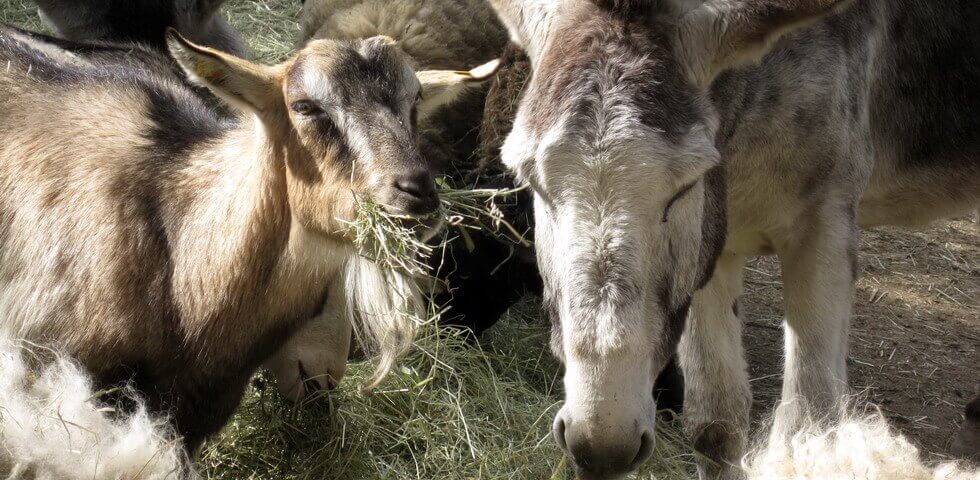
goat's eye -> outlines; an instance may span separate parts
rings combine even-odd
[[[302,100],[291,103],[291,109],[295,112],[301,115],[310,116],[318,115],[323,113],[323,110],[317,106],[314,102],[307,100]]]
[[[667,222],[669,212],[674,203],[685,195],[693,188],[695,184],[693,183],[682,188],[668,201],[663,213],[662,222]]]

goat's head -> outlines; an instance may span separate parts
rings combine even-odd
[[[725,238],[724,176],[715,142],[718,120],[707,91],[717,74],[761,56],[781,34],[815,19],[845,2],[829,0],[765,0],[761,2],[609,0],[490,0],[515,41],[529,53],[533,71],[512,130],[501,151],[505,164],[533,190],[538,261],[545,285],[545,307],[553,323],[552,350],[565,363],[565,403],[553,423],[557,442],[569,454],[582,478],[617,478],[639,465],[653,451],[655,414],[654,381],[678,345],[692,294],[709,278]]]
[[[423,159],[417,147],[417,119],[456,96],[443,94],[446,89],[460,88],[474,79],[481,79],[482,70],[455,73],[452,81],[433,82],[430,102],[419,78],[437,77],[444,81],[446,75],[416,74],[394,42],[384,36],[358,41],[312,40],[288,61],[275,66],[258,65],[212,49],[196,46],[171,30],[167,41],[174,57],[192,79],[204,85],[233,107],[256,115],[274,146],[285,154],[289,201],[294,217],[304,228],[330,236],[344,235],[346,223],[355,220],[358,201],[371,201],[412,222],[422,221],[430,233],[442,223],[435,214],[439,206],[432,168]]]

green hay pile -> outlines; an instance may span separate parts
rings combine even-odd
[[[550,436],[551,421],[561,402],[559,370],[547,349],[548,333],[540,319],[516,313],[535,309],[528,303],[510,314],[482,341],[482,349],[466,345],[464,337],[444,331],[438,335],[434,327],[423,328],[416,347],[375,393],[360,393],[357,387],[371,377],[372,365],[354,364],[339,390],[312,398],[297,407],[281,401],[263,377],[259,377],[232,423],[206,450],[199,461],[207,478],[224,479],[545,479],[571,479],[573,474]],[[637,478],[680,479],[692,478],[691,456],[677,437],[677,428],[662,426],[658,431],[657,451]]]
[[[353,364],[338,390],[320,393],[296,406],[282,400],[265,374],[257,375],[239,410],[223,433],[206,445],[196,463],[205,479],[329,479],[360,480],[416,478],[421,479],[502,479],[531,480],[572,478],[572,471],[550,435],[551,422],[562,398],[560,369],[548,350],[549,328],[539,315],[536,299],[518,305],[475,346],[468,344],[461,334],[439,329],[434,321],[421,326],[416,348],[408,353],[383,384],[372,392],[364,393],[360,388],[368,383],[375,368],[370,362]],[[297,37],[300,0],[232,0],[224,8],[232,24],[243,33],[253,59],[268,62],[281,60],[289,53]],[[477,228],[521,240],[495,219],[493,192],[471,192],[442,188],[451,219],[455,211],[457,231],[464,235],[467,228]],[[674,425],[660,425],[654,457],[634,478],[685,479],[693,476],[693,457]],[[43,29],[29,0],[0,0],[0,21],[34,29]],[[408,239],[389,236],[398,229],[380,228],[378,237],[390,242],[394,258],[409,258],[417,246]],[[364,204],[374,220],[358,222],[360,228],[392,220],[375,206]]]
[[[49,29],[45,26],[38,16],[36,7],[32,0],[0,0],[0,23],[4,23],[31,30],[49,33]]]

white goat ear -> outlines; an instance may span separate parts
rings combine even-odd
[[[783,35],[809,25],[822,18],[846,8],[853,0],[709,0],[681,17],[676,33],[675,46],[678,54],[688,71],[690,78],[698,85],[707,86],[721,73],[728,69],[759,61]]]
[[[431,70],[417,72],[417,76],[422,87],[422,95],[417,104],[419,121],[423,122],[442,107],[453,103],[463,96],[467,91],[477,88],[496,74],[502,64],[498,58],[467,71]]]
[[[173,29],[169,29],[166,38],[170,54],[187,74],[190,80],[207,88],[220,98],[235,107],[261,114],[271,109],[277,100],[281,103],[281,94],[277,86],[275,71],[272,67],[255,64],[223,52],[194,44],[182,36]]]
[[[508,31],[512,41],[527,52],[532,64],[536,62],[547,38],[547,34],[551,24],[553,13],[557,9],[558,0],[491,0],[489,2]]]

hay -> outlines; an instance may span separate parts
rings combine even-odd
[[[415,348],[380,389],[370,394],[361,394],[350,386],[362,383],[372,372],[369,364],[353,364],[341,390],[318,395],[296,406],[283,402],[261,376],[249,391],[242,408],[220,438],[213,442],[201,456],[202,469],[210,479],[286,479],[317,478],[381,479],[394,478],[441,479],[572,479],[571,471],[550,436],[551,419],[559,406],[561,380],[558,368],[547,349],[548,331],[539,319],[512,313],[483,340],[482,348],[471,348],[463,333],[438,332],[434,325],[424,328]],[[664,426],[659,430],[657,451],[638,478],[690,479],[693,467],[688,449],[681,446],[676,428]]]
[[[443,178],[437,181],[441,206],[440,211],[435,214],[444,218],[450,229],[436,244],[420,241],[421,234],[428,227],[411,218],[390,213],[381,205],[367,200],[357,202],[357,220],[347,223],[349,233],[359,254],[387,268],[418,277],[431,277],[435,275],[432,259],[433,254],[448,245],[453,239],[452,234],[460,235],[471,252],[473,243],[469,236],[471,231],[530,247],[531,243],[526,237],[526,232],[522,232],[509,222],[498,202],[515,196],[523,188],[501,188],[459,189],[452,187],[451,179]]]

